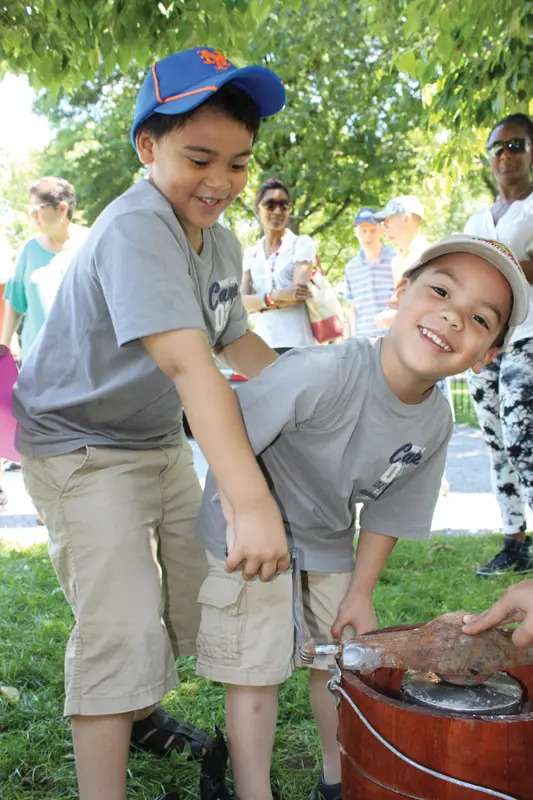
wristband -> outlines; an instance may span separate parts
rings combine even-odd
[[[268,293],[267,293],[263,296],[263,300],[264,308],[277,308],[278,304],[272,299]]]

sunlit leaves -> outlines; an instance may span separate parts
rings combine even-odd
[[[211,44],[235,56],[245,56],[251,32],[266,21],[276,0],[134,0],[67,1],[63,0],[4,0],[0,5],[0,76],[6,71],[26,73],[35,89],[43,87],[56,92],[60,87],[70,90],[92,76],[100,64],[110,76],[117,64],[124,73],[133,59],[142,64],[153,58],[197,44]],[[301,0],[291,0],[287,7],[297,8]]]

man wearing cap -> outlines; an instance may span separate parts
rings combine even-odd
[[[351,302],[349,319],[351,335],[376,337],[383,332],[376,326],[376,316],[385,309],[394,290],[394,283],[391,266],[394,251],[387,245],[381,242],[382,225],[374,220],[375,209],[365,207],[359,210],[354,221],[355,232],[361,248],[356,256],[347,262],[344,276],[346,291],[345,297]]]
[[[395,285],[400,281],[404,273],[417,259],[430,243],[419,231],[424,214],[422,205],[419,199],[413,195],[404,195],[391,199],[384,208],[373,216],[375,220],[383,222],[387,239],[397,251],[392,261],[392,269]]]

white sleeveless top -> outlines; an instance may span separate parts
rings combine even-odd
[[[490,208],[486,207],[478,210],[469,218],[464,229],[465,233],[499,241],[509,247],[519,261],[527,260],[526,247],[529,240],[533,238],[533,192],[528,197],[520,201],[514,201],[495,226]],[[511,338],[510,343],[533,337],[533,286],[529,285],[530,296],[529,311],[526,320],[516,328]]]
[[[244,250],[243,269],[250,271],[254,290],[258,294],[264,295],[275,289],[289,288],[293,283],[293,272],[295,263],[305,261],[314,262],[316,254],[316,246],[312,238],[306,235],[298,236],[287,228],[278,249],[267,259],[264,248],[264,237],[255,245]],[[297,306],[258,312],[253,314],[254,331],[272,347],[298,347],[316,344],[311,328],[304,302]]]

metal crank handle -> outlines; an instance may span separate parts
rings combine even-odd
[[[339,645],[335,644],[317,644],[312,637],[305,618],[303,604],[301,574],[298,551],[295,547],[291,554],[293,574],[293,619],[296,631],[296,635],[300,659],[303,665],[312,666],[315,656],[325,655],[328,656],[337,656],[340,650]]]

